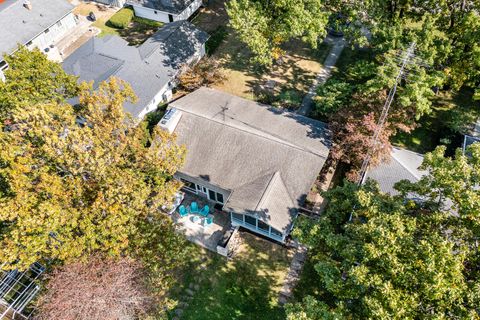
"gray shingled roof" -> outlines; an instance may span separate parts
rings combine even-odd
[[[391,154],[391,158],[390,162],[380,164],[380,165],[368,171],[365,178],[370,178],[376,180],[378,183],[381,191],[395,195],[399,193],[394,188],[395,183],[405,179],[413,182],[417,182],[423,176],[427,174],[427,171],[418,170],[423,161],[423,155],[407,150],[395,147],[394,147]]]
[[[175,14],[178,14],[184,11],[194,0],[129,0],[128,3],[142,6],[148,8],[160,11],[167,12]]]
[[[281,231],[287,231],[290,227],[299,205],[303,204],[305,198],[322,167],[329,152],[330,144],[329,134],[324,123],[301,116],[227,94],[213,89],[202,88],[170,104],[170,106],[182,110],[182,116],[175,130],[180,144],[185,144],[187,148],[186,163],[179,173],[205,180],[210,184],[232,192],[225,206],[225,210],[253,215]]]
[[[136,118],[141,112],[152,100],[159,91],[166,86],[178,73],[182,65],[189,62],[208,38],[208,34],[198,29],[187,21],[178,21],[166,25],[158,31],[143,44],[139,47],[129,46],[125,40],[117,36],[108,36],[101,38],[93,38],[77,50],[63,62],[63,67],[66,72],[79,76],[81,81],[94,81],[96,86],[111,76],[115,76],[130,83],[138,98],[137,104],[125,103],[124,108]]]
[[[32,7],[30,11],[23,6],[24,0],[8,0],[4,3],[0,4],[0,61],[3,61],[3,54],[10,54],[16,50],[18,44],[24,45],[61,19],[70,12],[75,7],[66,0],[30,0]]]

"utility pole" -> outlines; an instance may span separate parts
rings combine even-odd
[[[389,111],[395,95],[397,90],[398,85],[400,80],[404,75],[407,66],[414,55],[415,46],[416,46],[415,42],[412,42],[402,58],[400,68],[396,76],[394,86],[390,90],[387,98],[383,107],[382,112],[373,135],[371,139],[370,147],[360,169],[357,184],[360,185],[362,184],[371,159],[378,146],[377,146],[379,137],[388,116]]]
[[[400,81],[403,77],[407,66],[411,61],[414,56],[414,52],[416,44],[413,41],[405,52],[401,61],[400,68],[396,76],[394,86],[390,90],[387,98],[384,105],[373,135],[371,139],[370,147],[360,169],[357,181],[357,184],[360,186],[364,182],[365,176],[369,166],[372,156],[376,150],[378,146],[378,140],[382,131],[387,118],[389,113],[390,108],[397,90],[398,85]],[[353,220],[352,219],[353,213],[354,208],[350,214],[349,221]]]

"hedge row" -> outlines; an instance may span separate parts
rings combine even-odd
[[[132,20],[134,16],[134,12],[132,8],[123,8],[113,15],[109,20],[110,25],[115,28],[121,29],[125,29],[129,25]]]

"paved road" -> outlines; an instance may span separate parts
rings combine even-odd
[[[296,112],[302,115],[308,116],[313,105],[313,98],[319,85],[323,84],[329,78],[331,74],[331,70],[335,65],[345,45],[345,41],[343,38],[327,36],[325,41],[333,45],[327,57],[326,58],[322,69],[317,76],[308,92],[304,98],[300,107]]]

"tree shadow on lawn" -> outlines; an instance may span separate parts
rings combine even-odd
[[[242,319],[284,319],[285,315],[282,307],[277,305],[278,295],[278,288],[283,279],[278,273],[286,272],[288,268],[287,250],[280,246],[269,244],[263,249],[251,241],[265,241],[254,237],[250,239],[242,237],[246,243],[247,250],[244,250],[228,262],[224,257],[210,252],[206,253],[207,259],[203,264],[196,263],[192,266],[193,270],[186,275],[182,292],[179,300],[186,302],[179,307],[184,309],[179,316],[183,319],[207,320]],[[188,290],[194,291],[192,298],[188,298]],[[196,283],[198,290],[193,290]]]
[[[237,94],[249,95],[253,92],[259,97],[268,96],[273,97],[266,100],[261,98],[260,101],[269,104],[278,99],[281,92],[290,91],[295,91],[300,98],[297,104],[300,104],[302,97],[306,94],[316,78],[322,64],[330,49],[328,45],[321,44],[318,49],[310,49],[308,45],[299,40],[294,40],[290,41],[284,45],[285,55],[276,62],[270,68],[263,67],[251,62],[252,54],[248,48],[238,38],[234,31],[228,27],[228,35],[225,40],[215,54],[215,58],[221,61],[221,65],[226,69],[237,71],[245,75],[247,79],[245,83],[247,90],[242,89]],[[265,89],[269,81],[274,83],[274,89]]]
[[[124,29],[118,29],[118,32],[121,37],[128,42],[130,46],[138,46],[145,42],[148,38],[152,36],[160,27],[157,27],[141,23],[134,21],[132,21],[128,27]],[[111,28],[109,21],[105,24]]]

